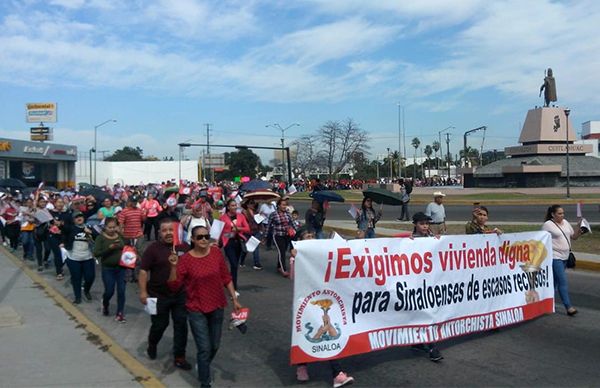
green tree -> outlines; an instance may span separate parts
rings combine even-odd
[[[236,176],[248,176],[255,179],[259,172],[265,170],[261,163],[259,156],[249,149],[240,149],[237,151],[224,154],[224,160],[229,169],[219,173],[217,177],[220,179],[232,179]]]
[[[423,151],[424,153],[427,157],[428,167],[429,173],[429,177],[431,177],[431,174],[430,163],[429,163],[431,155],[433,154],[433,150],[432,146],[428,145],[426,145]]]
[[[411,144],[415,149],[414,154],[413,173],[413,177],[416,177],[416,162],[417,150],[419,147],[421,143],[419,139],[416,137],[412,139]]]
[[[437,154],[439,150],[440,152],[441,146],[441,145],[439,141],[435,141],[432,143],[432,147],[435,153],[435,157],[437,161]],[[439,164],[438,162],[437,168],[439,171]],[[441,157],[440,158],[441,160]]]
[[[103,159],[106,161],[144,161],[143,154],[143,150],[139,147],[132,147],[126,146],[121,149],[117,150],[111,155]]]

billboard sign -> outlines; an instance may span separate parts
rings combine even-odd
[[[57,103],[26,103],[26,122],[29,123],[51,122],[53,123],[57,121]]]

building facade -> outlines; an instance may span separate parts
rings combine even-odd
[[[43,181],[46,185],[61,188],[75,186],[75,164],[77,160],[77,147],[72,145],[57,144],[0,138],[0,179],[15,178],[20,180],[30,187],[34,187]]]

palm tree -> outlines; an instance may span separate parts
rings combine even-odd
[[[427,157],[429,174],[428,174],[430,178],[431,176],[431,172],[430,158],[433,152],[433,149],[431,145],[426,145],[423,152],[424,152]]]
[[[411,144],[415,149],[414,157],[413,170],[413,178],[417,179],[416,178],[416,160],[417,150],[419,147],[421,143],[419,139],[416,137],[412,139]]]
[[[440,167],[439,164],[439,160],[437,160],[437,154],[440,149],[441,149],[441,145],[439,141],[435,141],[432,143],[432,147],[435,153],[435,155],[437,162],[437,167],[438,171]],[[441,160],[441,157],[440,158]]]

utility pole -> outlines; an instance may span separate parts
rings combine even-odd
[[[389,181],[390,184],[392,181],[392,160],[390,152],[390,148],[387,148],[388,154],[389,173],[390,176]]]
[[[570,157],[569,150],[569,119],[570,109],[565,109],[564,112],[566,116],[566,171],[566,179],[567,177],[566,185],[567,193],[566,195],[567,199],[570,199],[570,161],[569,155]]]
[[[450,134],[446,132],[447,155],[447,159],[448,158],[447,162],[448,166],[448,175],[447,179],[451,178],[450,177],[450,167],[451,157],[449,145],[450,143],[450,137],[449,139]]]
[[[208,162],[209,167],[208,168],[211,173],[210,182],[214,181],[214,170],[210,167],[212,162],[212,159],[210,153],[210,130],[211,124],[207,123],[205,124],[204,124],[206,128],[207,145],[206,150],[206,157],[204,160],[203,166],[204,168],[207,163],[206,162],[208,159],[209,163]],[[206,179],[207,176],[206,169],[203,174]]]

